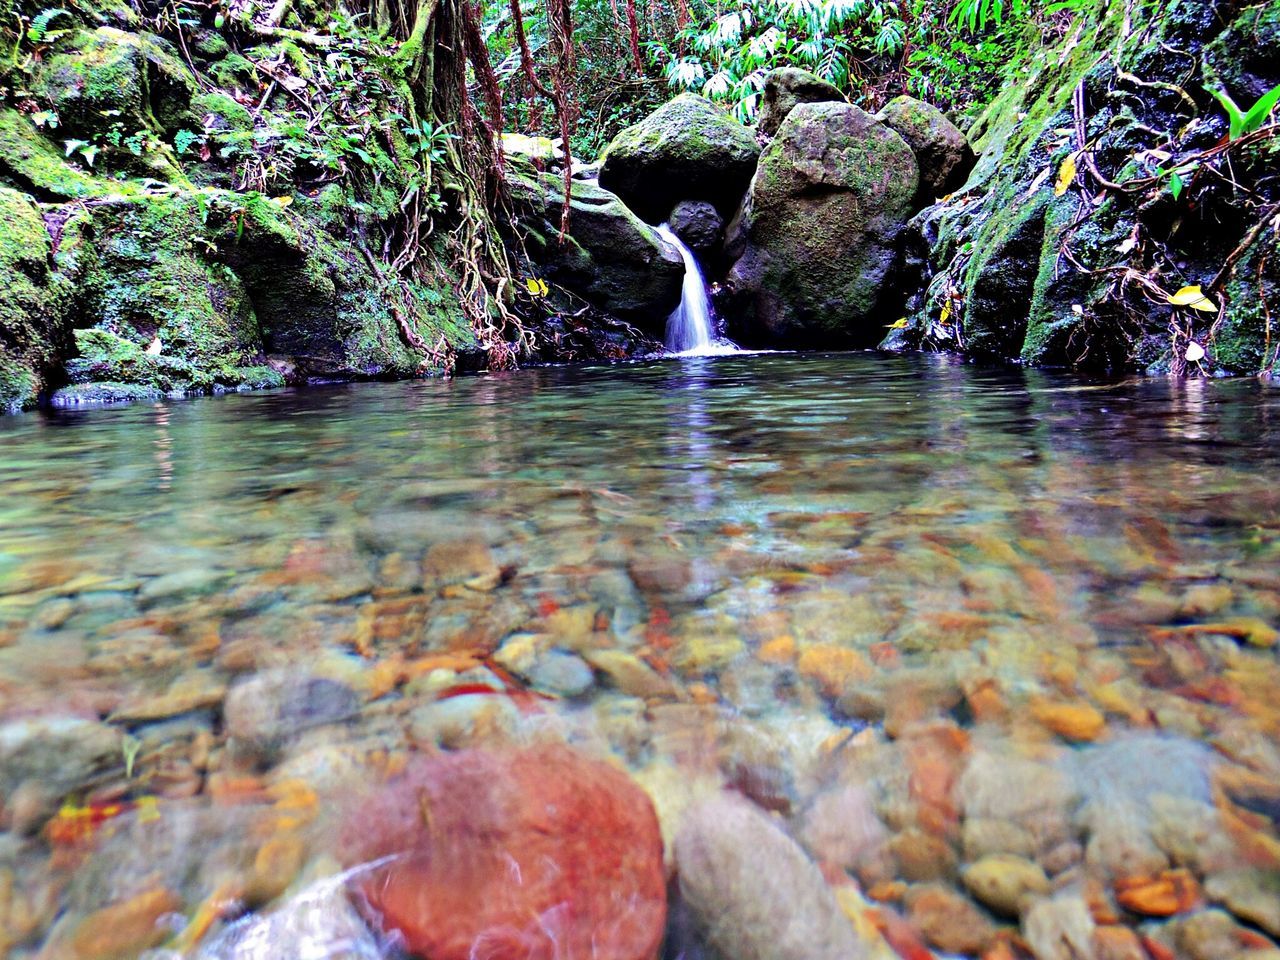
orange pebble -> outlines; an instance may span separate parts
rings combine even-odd
[[[1094,741],[1104,732],[1106,725],[1105,717],[1097,710],[1087,703],[1066,703],[1038,700],[1031,703],[1031,711],[1036,720],[1054,733],[1069,741]]]
[[[782,635],[766,642],[757,649],[757,659],[765,663],[785,665],[795,662],[797,651],[797,647],[795,639],[788,635]]]
[[[900,902],[907,890],[907,883],[900,881],[882,881],[873,885],[867,892],[869,898],[883,902]]]
[[[1163,871],[1155,877],[1142,877],[1119,880],[1115,883],[1116,898],[1120,905],[1132,912],[1150,916],[1166,917],[1185,912],[1198,904],[1200,899],[1199,886],[1193,875],[1184,868]]]
[[[829,697],[838,697],[853,683],[870,679],[872,675],[872,666],[857,650],[831,645],[823,644],[809,647],[800,654],[797,664],[797,669],[801,675],[816,682],[824,694]]]

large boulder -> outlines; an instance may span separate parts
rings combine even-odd
[[[635,215],[616,195],[589,181],[573,181],[568,235],[561,241],[560,230],[563,195],[563,178],[539,171],[513,157],[506,163],[505,174],[514,209],[516,232],[525,252],[547,280],[557,283],[610,314],[660,334],[666,318],[679,302],[685,267],[678,251]]]
[[[838,88],[808,71],[795,67],[782,67],[770,71],[766,76],[757,121],[757,130],[764,138],[772,138],[793,108],[800,103],[829,102],[847,102],[846,98]]]
[[[5,292],[0,298],[0,414],[31,406],[46,387],[61,355],[65,354],[69,341],[65,320],[66,290],[58,284],[51,268],[52,244],[39,209],[26,195],[0,186],[0,284]]]
[[[920,171],[920,189],[923,199],[927,202],[953,192],[963,184],[975,162],[974,153],[963,133],[935,106],[904,95],[892,100],[876,114],[876,119],[899,134],[915,152]]]
[[[423,358],[406,344],[381,282],[356,252],[310,220],[306,203],[287,209],[261,195],[209,190],[111,197],[76,208],[61,227],[60,266],[76,271],[77,285],[73,314],[75,351],[65,368],[73,388],[54,399],[69,402],[133,395],[189,394],[225,389],[282,385],[287,380],[410,376],[421,370]],[[462,348],[474,340],[452,297],[422,289],[411,310],[406,303],[400,316],[426,344],[443,341]],[[106,395],[97,385],[113,385]]]
[[[715,205],[722,214],[729,215],[739,203],[755,168],[759,150],[751,131],[736,121],[723,109],[695,94],[684,94],[673,99],[639,123],[623,130],[602,153],[599,186],[616,193],[629,207],[650,223],[662,222],[680,199],[704,200]]]
[[[737,258],[727,280],[728,294],[742,321],[736,334],[748,343],[806,346],[860,345],[875,343],[884,317],[880,310],[890,273],[896,261],[899,235],[911,213],[919,179],[916,158],[903,139],[854,105],[827,102],[796,105],[761,158],[746,202],[730,229],[729,254]]]

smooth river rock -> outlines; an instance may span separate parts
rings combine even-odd
[[[409,953],[437,960],[653,960],[666,923],[665,879],[659,825],[650,798],[622,771],[557,744],[521,748],[477,749],[413,758],[404,772],[360,801],[351,830],[349,857],[356,864],[387,855],[399,857],[361,882],[362,895],[384,929],[399,932]]]
[[[727,793],[701,802],[688,811],[675,839],[674,848],[681,895],[711,943],[725,956],[738,960],[861,960],[867,953],[818,868],[772,818],[746,801]]]

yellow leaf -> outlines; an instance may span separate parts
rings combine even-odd
[[[1216,313],[1218,308],[1213,301],[1203,294],[1201,285],[1189,285],[1182,288],[1168,297],[1168,301],[1171,305],[1189,307],[1195,310],[1203,312]]]
[[[531,295],[537,297],[544,297],[548,294],[549,289],[545,281],[539,278],[527,278],[525,282],[526,288]]]
[[[1197,362],[1205,357],[1205,351],[1203,347],[1194,341],[1190,341],[1186,347],[1185,356],[1186,360],[1192,362]]]
[[[1054,191],[1056,197],[1066,193],[1076,178],[1077,168],[1078,152],[1073,152],[1066,157],[1060,168]]]
[[[908,321],[906,317],[902,317],[894,323],[888,326],[887,329],[903,329],[908,325]]]
[[[950,319],[952,311],[951,299],[947,299],[944,303],[940,314],[939,323],[944,326],[947,325]]]
[[[293,201],[293,197],[287,195],[271,198],[271,201],[282,208],[290,206]]]

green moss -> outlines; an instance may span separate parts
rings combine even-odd
[[[72,167],[55,147],[35,128],[27,117],[12,109],[0,107],[0,175],[18,187],[44,197],[72,199],[100,196],[112,192],[129,192],[135,188],[105,179],[93,178]]]
[[[226,93],[214,91],[198,95],[192,102],[192,110],[197,116],[214,118],[214,128],[246,133],[252,132],[254,125],[253,119],[248,109]]]
[[[49,268],[50,239],[39,211],[25,195],[0,187],[0,287],[4,292],[0,301],[0,409],[9,410],[31,406],[45,386],[66,346],[66,334],[64,326],[65,299]]]
[[[56,391],[51,399],[55,406],[67,406],[94,405],[157,400],[162,399],[164,394],[155,388],[139,384],[104,381],[84,384],[74,384]]]
[[[1211,347],[1212,360],[1220,369],[1237,374],[1254,374],[1271,367],[1280,349],[1280,240],[1272,233],[1260,237],[1240,260],[1226,289],[1221,319],[1216,328]]]

